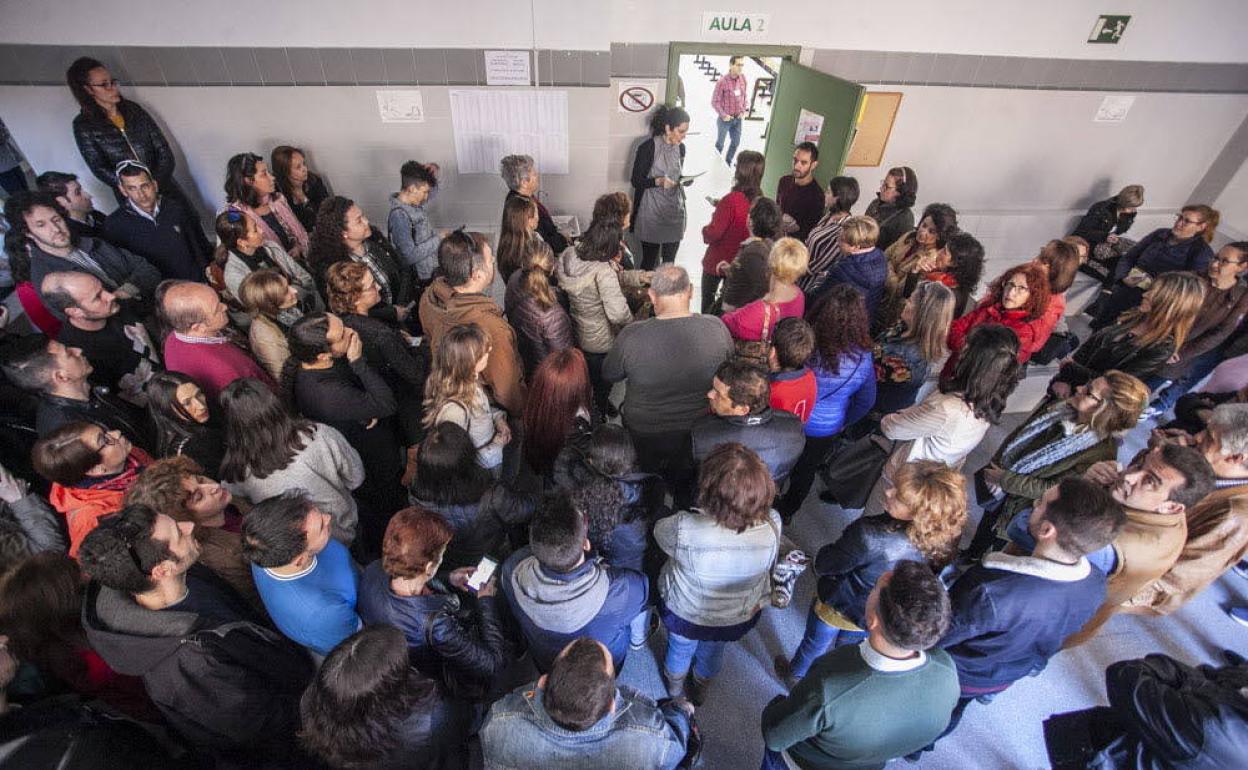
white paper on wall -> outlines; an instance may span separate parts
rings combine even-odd
[[[1121,95],[1111,94],[1104,97],[1094,117],[1094,122],[1121,122],[1125,119],[1135,100],[1135,95]]]
[[[381,121],[385,123],[424,123],[423,97],[420,90],[377,90],[376,94]]]
[[[545,174],[567,174],[569,167],[568,103],[566,90],[513,90],[451,89],[450,102],[458,169],[458,174],[499,174],[499,161],[509,154],[525,154],[534,157],[539,172]]]
[[[530,69],[530,51],[488,50],[484,52],[485,69],[487,85],[494,86],[531,86],[533,82]]]

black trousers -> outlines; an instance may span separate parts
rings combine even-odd
[[[607,406],[613,383],[605,381],[602,376],[602,369],[607,353],[598,353],[584,352],[593,394],[597,415],[607,415]]]
[[[836,445],[839,434],[825,437],[806,437],[805,447],[789,477],[789,488],[777,503],[777,511],[787,519],[793,515],[800,509],[812,486],[819,468],[830,450]]]
[[[661,476],[667,484],[677,505],[684,508],[692,503],[696,470],[693,462],[689,430],[654,433],[644,433],[635,431],[630,428],[629,433],[633,440],[641,470]]]
[[[642,241],[642,256],[641,269],[647,271],[655,269],[658,265],[661,256],[662,263],[673,263],[681,242],[677,241],[665,243],[653,243]]]

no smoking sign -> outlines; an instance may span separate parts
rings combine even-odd
[[[648,112],[655,104],[655,95],[658,89],[658,83],[620,82],[618,92],[617,107],[621,113],[634,115]]]

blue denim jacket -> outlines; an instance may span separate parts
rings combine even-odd
[[[684,757],[691,728],[689,717],[670,702],[660,706],[636,691],[622,687],[618,689],[614,711],[583,732],[567,730],[554,723],[544,709],[541,690],[531,683],[514,691],[493,704],[480,733],[485,769],[490,770],[515,770],[537,768],[544,770],[592,770],[600,768],[615,770],[673,770]]]

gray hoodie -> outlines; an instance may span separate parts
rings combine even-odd
[[[413,206],[400,202],[398,192],[390,195],[390,208],[387,225],[389,238],[398,251],[404,263],[415,271],[422,282],[430,280],[437,265],[437,253],[440,239],[430,224],[424,205]]]

